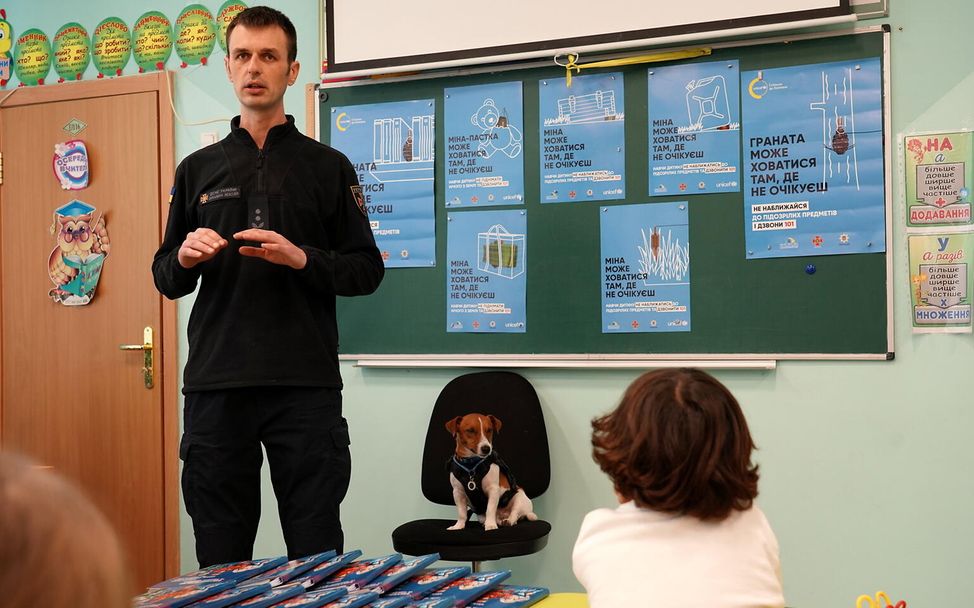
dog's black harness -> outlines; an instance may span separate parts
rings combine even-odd
[[[506,507],[518,489],[518,485],[508,465],[498,456],[496,451],[492,451],[490,455],[482,458],[478,457],[458,458],[454,455],[446,463],[446,469],[464,485],[467,498],[473,512],[479,515],[485,514],[487,506],[487,497],[482,488],[482,481],[489,469],[491,464],[497,464],[502,474],[508,479],[510,488],[502,494],[498,502],[498,508]]]

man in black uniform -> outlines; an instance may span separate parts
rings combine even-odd
[[[341,413],[341,380],[337,355],[336,295],[351,296],[373,293],[384,275],[383,263],[373,238],[355,171],[344,155],[301,134],[284,110],[283,95],[298,75],[295,28],[285,15],[268,7],[252,7],[241,12],[228,27],[226,69],[241,108],[226,139],[187,156],[177,168],[166,234],[152,264],[155,286],[171,300],[200,289],[188,323],[189,353],[184,373],[184,431],[180,446],[183,467],[182,486],[186,508],[193,521],[199,566],[251,559],[260,513],[261,442],[267,451],[284,536],[290,559],[344,546],[338,508],[348,488],[351,467],[347,424]]]

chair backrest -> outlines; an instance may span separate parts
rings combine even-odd
[[[422,492],[432,502],[444,505],[454,505],[446,462],[455,452],[455,440],[446,428],[446,422],[458,416],[476,412],[496,416],[503,426],[494,439],[494,448],[509,466],[519,485],[532,499],[546,491],[550,481],[550,463],[547,433],[539,399],[532,385],[519,374],[503,371],[488,371],[465,374],[450,381],[439,394],[430,417],[422,461]]]

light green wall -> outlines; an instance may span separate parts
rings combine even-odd
[[[780,540],[787,602],[803,608],[853,606],[858,594],[883,589],[915,606],[959,605],[974,593],[969,573],[974,532],[974,486],[970,475],[974,454],[966,444],[974,423],[974,337],[910,334],[908,279],[899,175],[894,173],[894,234],[896,359],[892,362],[784,362],[773,372],[735,371],[716,373],[742,401],[758,446],[762,476],[760,501]],[[374,556],[392,551],[389,533],[400,522],[419,517],[452,517],[453,508],[429,505],[421,495],[418,470],[427,416],[440,387],[463,370],[366,370],[344,364],[346,411],[352,429],[354,469],[351,488],[343,509],[348,546]],[[545,585],[558,592],[580,589],[570,570],[570,552],[579,523],[588,510],[613,503],[611,488],[589,457],[589,419],[613,406],[636,371],[526,370],[541,396],[549,428],[553,467],[551,489],[536,501],[536,510],[554,526],[548,546],[540,555],[487,564],[489,568],[512,568],[513,582]],[[891,1],[893,134],[924,130],[974,129],[974,81],[969,26],[974,20],[974,6],[963,0]],[[130,23],[143,11],[157,8],[173,18],[185,4],[168,0],[92,0],[82,8],[64,0],[16,0],[5,7],[17,33],[34,26],[52,35],[64,22],[76,20],[90,29],[103,17],[116,14]],[[169,66],[177,71],[176,108],[187,122],[234,114],[237,106],[220,67],[222,55],[217,48],[210,67],[179,70],[173,58]],[[289,14],[298,27],[302,83],[316,80],[318,15],[314,1],[283,0],[272,4]],[[269,479],[264,476],[265,512],[255,551],[259,555],[281,554],[283,550]],[[178,158],[197,148],[202,131],[228,132],[225,124],[176,128]],[[182,514],[183,570],[195,568],[190,521]],[[296,84],[285,102],[303,127],[304,99]],[[189,297],[178,306],[184,324],[192,303]],[[835,307],[857,306],[835,294]],[[216,11],[218,1],[205,4]]]

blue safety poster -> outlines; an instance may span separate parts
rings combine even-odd
[[[885,200],[881,71],[879,58],[758,70],[742,73],[746,258],[763,258],[839,254],[885,251]]]
[[[353,187],[353,193],[367,211],[375,239],[387,267],[435,267],[434,171],[435,157],[435,103],[431,99],[401,102],[336,107],[331,110],[331,145],[345,154],[352,163],[358,175],[359,187]]]
[[[625,197],[624,79],[622,72],[574,77],[569,88],[565,78],[539,80],[541,203],[617,200]]]
[[[510,82],[495,84],[450,88],[444,90],[444,106],[446,137],[445,196],[447,207],[502,205],[515,205],[524,203],[523,123],[522,82]]]
[[[608,206],[600,208],[601,229],[602,333],[682,332],[690,331],[690,256],[688,202],[678,202]]]
[[[486,333],[522,333],[526,332],[527,236],[526,212],[522,209],[454,212],[448,214],[447,233],[447,332]]]
[[[740,191],[740,127],[739,64],[737,60],[653,67],[648,70],[649,130],[649,193],[653,196],[685,195]]]

